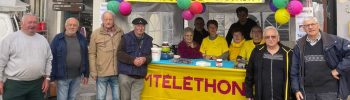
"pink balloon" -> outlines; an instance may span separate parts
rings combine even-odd
[[[203,8],[203,6],[200,2],[196,1],[192,3],[191,4],[189,10],[194,14],[200,14],[202,12]]]
[[[186,10],[182,12],[182,18],[184,18],[186,20],[192,20],[194,16],[195,15],[190,12],[192,11]]]
[[[301,13],[303,9],[303,4],[298,0],[292,0],[294,1],[290,1],[287,7],[288,12],[292,15],[290,16],[294,16],[297,15]]]
[[[120,3],[119,7],[119,11],[121,15],[127,16],[131,13],[132,9],[132,7],[130,3],[125,1],[124,1]]]

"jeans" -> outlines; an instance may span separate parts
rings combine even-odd
[[[124,74],[119,74],[119,80],[121,92],[121,100],[141,100],[141,93],[143,89],[144,85],[144,78],[134,78]]]
[[[57,100],[76,100],[76,97],[79,92],[81,80],[81,77],[78,77],[74,79],[69,79],[57,80]]]
[[[306,93],[304,100],[338,100],[337,95],[337,93],[335,92],[330,92],[328,93]]]
[[[98,77],[97,76],[96,82],[97,94],[96,99],[99,100],[106,100],[107,88],[108,85],[110,85],[112,92],[112,100],[119,100],[120,96],[119,95],[119,91],[118,76],[116,75],[114,76]]]

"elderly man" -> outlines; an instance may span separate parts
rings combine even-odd
[[[112,99],[115,100],[119,100],[119,89],[118,80],[117,51],[121,37],[123,33],[122,29],[118,27],[115,23],[115,16],[113,12],[107,11],[102,14],[102,26],[96,30],[92,33],[89,48],[89,57],[90,73],[93,79],[96,80],[97,94],[96,99],[99,100],[104,100],[106,99],[107,87],[109,85],[111,86],[112,94]]]
[[[350,42],[342,38],[329,34],[320,31],[320,25],[315,17],[308,17],[303,20],[303,28],[307,34],[303,37],[298,40],[296,45],[293,50],[294,53],[293,58],[293,63],[291,69],[291,79],[292,91],[294,92],[297,100],[307,99],[305,100],[336,100],[340,96],[341,99],[346,99],[348,92],[346,84],[345,75],[345,71],[350,69]]]
[[[49,76],[51,72],[51,62],[52,58],[51,51],[48,41],[41,35],[36,32],[37,21],[37,17],[33,15],[29,14],[25,14],[22,18],[21,23],[21,30],[10,34],[1,42],[0,47],[0,94],[2,94],[4,100],[44,100],[44,94],[47,90],[49,86]],[[4,84],[3,79],[7,79]]]
[[[151,54],[152,42],[153,38],[145,33],[145,26],[148,22],[142,18],[137,18],[132,21],[134,25],[134,30],[124,35],[119,46],[118,51],[118,58],[124,58],[122,59],[118,59],[119,61],[118,65],[119,67],[119,80],[121,92],[121,100],[141,100],[140,97],[144,84],[144,77],[146,76],[147,72],[147,66],[151,61]]]
[[[51,79],[57,81],[57,100],[75,100],[76,96],[79,92],[80,87],[80,83],[87,84],[89,75],[88,64],[87,42],[85,37],[77,31],[79,26],[78,20],[74,18],[69,18],[66,20],[65,27],[66,31],[56,35],[51,44],[52,55],[53,55]],[[83,78],[80,76],[84,76]]]
[[[291,49],[279,43],[280,37],[278,31],[273,26],[269,26],[264,29],[263,36],[266,41],[266,44],[258,45],[253,51],[250,58],[247,69],[245,82],[246,84],[246,97],[250,100],[290,100],[289,90],[289,84],[288,80],[289,74],[289,66],[291,63],[292,54]]]

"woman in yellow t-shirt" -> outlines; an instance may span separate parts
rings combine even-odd
[[[202,44],[200,48],[200,52],[202,53],[204,58],[206,59],[210,59],[214,60],[218,59],[222,59],[226,60],[228,57],[228,48],[227,43],[225,37],[221,36],[220,37],[217,33],[218,26],[218,22],[215,20],[209,20],[207,23],[207,27],[209,32],[209,36],[203,39],[203,40]]]
[[[249,59],[250,59],[251,52],[252,52],[256,45],[264,44],[266,42],[264,42],[262,34],[263,34],[262,29],[260,26],[256,26],[252,27],[250,34],[250,38],[251,36],[252,40],[245,41],[244,45],[243,46],[239,55],[245,62],[247,64]]]
[[[241,30],[237,29],[235,29],[232,31],[233,41],[230,46],[229,49],[229,59],[234,62],[237,63],[237,56],[238,56],[245,41],[245,40],[242,34]]]

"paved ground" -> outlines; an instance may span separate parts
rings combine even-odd
[[[81,88],[79,94],[77,96],[77,100],[95,100],[95,98],[90,98],[86,96],[83,95],[92,95],[96,94],[96,81],[90,78],[89,81],[90,82],[86,85],[82,85],[81,83]],[[108,89],[108,92],[106,100],[112,100],[111,93],[110,89]],[[56,100],[56,97],[50,97],[49,100]]]

